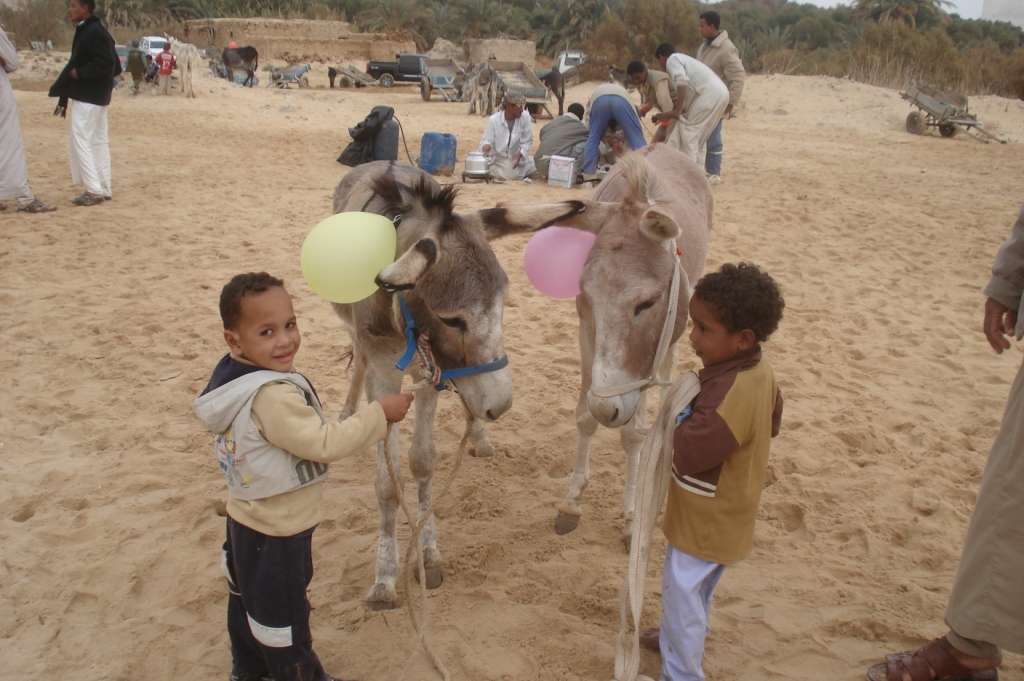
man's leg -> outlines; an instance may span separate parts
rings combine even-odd
[[[86,192],[95,197],[103,197],[103,191],[93,151],[93,140],[102,116],[105,123],[105,108],[79,101],[73,99],[70,103],[70,118],[69,153],[73,183],[84,187]]]
[[[663,614],[661,622],[659,643],[663,661],[661,676],[662,681],[704,681],[702,662],[706,636],[710,630],[709,623],[710,605],[713,591],[725,569],[724,565],[713,563],[694,557],[668,546],[666,556],[663,579]]]
[[[618,97],[610,96],[602,96],[595,100],[591,110],[589,121],[589,132],[584,154],[583,173],[589,175],[596,173],[600,154],[599,148],[601,140],[612,118],[612,111],[607,101]]]
[[[724,119],[720,119],[707,141],[707,154],[705,164],[706,173],[710,176],[720,176],[721,172],[723,151],[722,128]]]
[[[639,120],[636,116],[632,106],[618,97],[613,97],[612,101],[613,117],[625,135],[630,148],[636,150],[644,147],[647,145],[642,126]]]
[[[112,196],[111,177],[111,161],[108,132],[108,106],[100,106],[97,118],[95,132],[91,141],[93,157],[102,195],[106,197]]]

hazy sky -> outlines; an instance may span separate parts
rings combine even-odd
[[[952,7],[947,10],[951,13],[958,13],[962,18],[969,19],[980,19],[981,15],[983,0],[952,0]],[[848,5],[852,4],[850,0],[791,0],[800,4],[808,3],[823,7],[833,7],[839,5]]]

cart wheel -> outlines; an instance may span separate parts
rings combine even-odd
[[[394,83],[394,78],[391,74],[385,73],[380,76],[379,83],[382,87],[386,88],[390,88]]]
[[[339,82],[339,88],[349,88],[353,87],[353,80],[346,76],[341,78]]]
[[[941,123],[938,127],[940,134],[944,137],[951,138],[957,134],[957,125],[950,123]]]
[[[300,88],[307,88],[310,86],[308,77],[304,75],[299,79],[298,84]]]
[[[918,111],[914,111],[907,116],[906,123],[906,130],[912,134],[923,134],[927,128],[925,118],[922,113]]]
[[[422,77],[420,84],[421,96],[424,101],[429,101],[431,97],[432,86],[430,82],[429,77]]]

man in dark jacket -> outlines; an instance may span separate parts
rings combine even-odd
[[[69,61],[50,89],[49,96],[60,97],[54,115],[64,116],[68,108],[68,99],[72,100],[69,154],[73,183],[85,187],[85,193],[71,201],[77,206],[92,206],[112,197],[107,115],[116,76],[121,73],[120,62],[115,49],[115,42],[95,15],[95,0],[69,0],[68,17],[77,24]]]

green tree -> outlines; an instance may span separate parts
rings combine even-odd
[[[886,21],[901,21],[907,23],[913,28],[917,26],[919,17],[932,17],[936,19],[940,19],[946,16],[946,8],[952,7],[952,2],[948,0],[854,0],[854,12],[863,19],[879,23]]]

